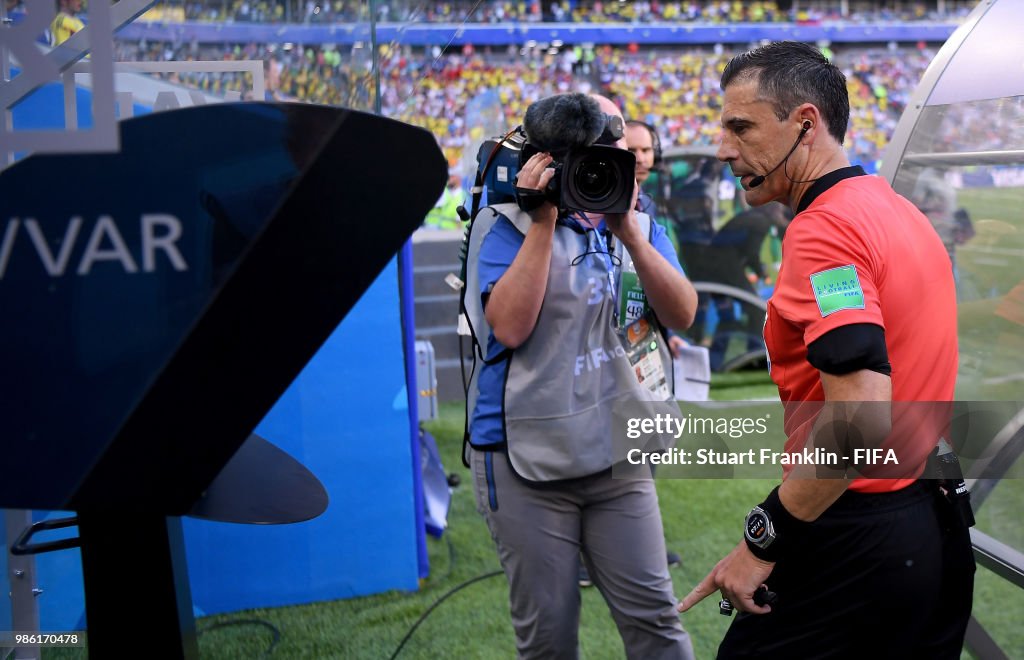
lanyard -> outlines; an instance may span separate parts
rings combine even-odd
[[[603,234],[597,227],[592,227],[593,231],[598,250],[597,250],[602,256],[606,266],[606,274],[608,281],[608,290],[614,310],[616,307],[618,285],[615,273],[616,272],[609,245]],[[617,309],[614,313],[617,321]]]

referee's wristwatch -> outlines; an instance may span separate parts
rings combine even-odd
[[[766,551],[773,544],[777,537],[774,524],[768,512],[760,506],[755,506],[747,515],[745,521],[744,536],[750,549],[755,555],[763,558],[762,553],[756,551]]]
[[[794,517],[785,507],[780,500],[777,486],[760,505],[754,507],[745,519],[744,536],[746,544],[751,553],[763,561],[776,562],[802,546],[814,526],[812,522],[803,521]]]

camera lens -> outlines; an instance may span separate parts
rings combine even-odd
[[[614,164],[598,156],[584,157],[577,163],[572,179],[575,189],[583,201],[594,204],[604,202],[621,190],[621,183],[618,171]]]
[[[567,155],[563,163],[561,208],[598,213],[624,213],[628,211],[632,202],[635,165],[635,157],[628,150],[602,145],[593,145],[584,149],[576,150]]]

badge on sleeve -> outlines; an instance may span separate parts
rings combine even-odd
[[[864,295],[855,266],[851,264],[815,273],[810,276],[811,286],[822,317],[825,317],[835,312],[847,309],[865,309]]]

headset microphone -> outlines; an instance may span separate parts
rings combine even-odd
[[[748,189],[753,189],[763,184],[768,177],[787,162],[789,157],[794,153],[800,142],[806,133],[813,125],[809,120],[805,120],[797,139],[783,160],[781,161],[767,173],[763,175],[759,175],[753,178],[748,184]]]

